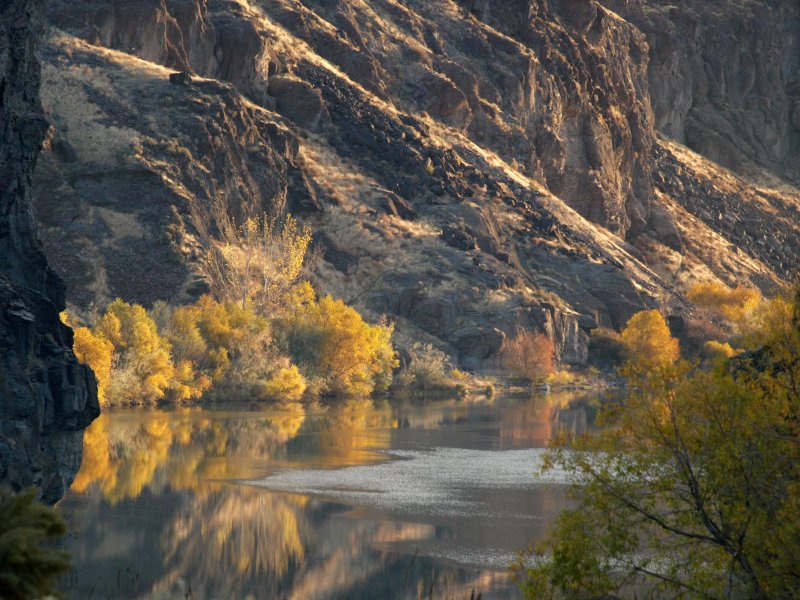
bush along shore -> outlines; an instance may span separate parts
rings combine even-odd
[[[708,362],[729,357],[760,344],[764,320],[786,308],[784,299],[764,299],[757,291],[741,287],[732,289],[717,283],[697,283],[687,293],[707,318],[689,323],[680,347],[674,342],[661,314],[653,310],[635,314],[621,333],[597,329],[590,340],[589,366],[573,372],[558,365],[553,341],[544,333],[522,328],[507,336],[497,359],[504,376],[487,379],[459,370],[444,352],[429,344],[413,343],[406,348],[404,369],[397,371],[399,360],[392,343],[393,325],[383,318],[370,325],[353,307],[329,296],[318,296],[308,279],[307,256],[312,233],[290,216],[281,221],[265,218],[246,220],[233,242],[212,247],[206,256],[213,292],[188,305],[174,306],[160,301],[149,309],[117,299],[81,327],[65,313],[61,317],[75,328],[74,350],[79,359],[93,368],[99,383],[100,403],[106,406],[191,401],[199,399],[243,399],[287,403],[320,396],[363,396],[390,391],[406,395],[442,396],[493,395],[497,386],[513,391],[544,391],[553,388],[597,389],[621,381],[618,369],[629,356],[663,354],[674,359],[681,353]]]

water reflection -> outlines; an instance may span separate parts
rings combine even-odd
[[[515,595],[504,568],[512,554],[541,532],[564,503],[563,486],[531,486],[527,472],[520,471],[519,482],[500,489],[468,484],[462,475],[457,493],[465,502],[497,508],[494,514],[454,514],[396,510],[390,505],[378,505],[317,494],[270,491],[239,483],[275,474],[335,470],[381,464],[390,459],[385,451],[415,453],[449,448],[482,453],[540,447],[559,429],[580,430],[592,422],[592,403],[576,404],[573,397],[552,395],[544,398],[430,402],[354,401],[312,411],[256,412],[197,408],[168,411],[116,411],[102,415],[86,432],[83,464],[71,490],[61,504],[73,530],[67,543],[76,568],[64,582],[68,595],[77,598],[208,598],[221,595],[233,598],[426,598],[433,584],[434,597],[468,598],[472,588],[484,592],[484,598],[506,598]],[[437,469],[447,470],[447,461],[473,460],[454,450]]]

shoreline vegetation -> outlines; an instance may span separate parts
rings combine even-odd
[[[694,284],[686,294],[701,310],[697,318],[687,321],[680,348],[670,346],[671,336],[658,310],[635,313],[622,333],[602,328],[591,332],[587,366],[569,370],[557,364],[553,341],[546,333],[520,329],[507,337],[497,359],[500,375],[488,376],[460,371],[444,352],[430,344],[413,343],[405,351],[403,368],[391,340],[394,327],[384,316],[371,325],[352,307],[329,296],[319,296],[309,280],[310,230],[289,215],[282,221],[265,217],[247,219],[233,242],[214,246],[206,256],[212,291],[192,304],[177,306],[158,301],[150,309],[118,299],[79,324],[67,313],[62,313],[63,322],[74,326],[74,350],[78,358],[96,372],[101,406],[238,400],[243,399],[283,404],[329,397],[362,397],[390,393],[432,397],[523,392],[546,392],[552,389],[600,389],[625,385],[619,370],[631,354],[680,353],[707,365],[757,346],[765,317],[775,307],[756,290],[710,282]]]
[[[703,283],[692,287],[688,296],[711,317],[718,337],[697,346],[694,361],[681,357],[680,345],[657,310],[635,314],[618,338],[626,359],[621,371],[627,383],[623,400],[604,403],[598,415],[599,428],[575,439],[555,439],[544,469],[555,467],[574,472],[577,482],[571,492],[576,507],[561,512],[545,541],[522,552],[512,568],[525,598],[538,599],[669,597],[770,599],[794,597],[800,583],[800,495],[800,282],[767,300],[752,290]]]
[[[213,292],[188,305],[174,306],[159,301],[149,310],[117,298],[87,327],[76,327],[74,349],[79,359],[92,367],[98,378],[101,405],[151,404],[161,402],[185,402],[200,399],[235,399],[241,397],[276,402],[295,402],[307,396],[367,395],[387,390],[398,362],[390,341],[394,326],[385,322],[369,325],[355,309],[329,296],[318,297],[311,284],[301,277],[311,237],[310,229],[299,225],[290,215],[281,222],[266,217],[248,219],[239,230],[235,242],[213,247],[206,256]]]
[[[437,397],[447,395],[463,397],[469,394],[494,395],[495,387],[539,391],[555,386],[591,388],[603,384],[596,371],[573,373],[555,369],[553,342],[544,334],[520,329],[503,347],[499,362],[511,377],[486,377],[458,370],[445,353],[429,344],[414,343],[407,349],[405,365],[399,370],[399,358],[392,344],[393,325],[383,317],[371,325],[352,307],[329,296],[318,296],[308,277],[311,232],[290,215],[281,221],[265,217],[248,219],[238,231],[235,241],[213,247],[206,256],[212,291],[192,304],[177,306],[158,301],[149,309],[117,298],[102,311],[77,321],[72,315],[62,312],[62,320],[74,329],[74,350],[80,361],[90,366],[97,377],[101,407],[244,399],[282,404],[327,397],[359,397],[389,393]]]

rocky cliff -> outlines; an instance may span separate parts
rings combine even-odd
[[[39,65],[33,53],[41,34],[37,3],[29,0],[9,0],[0,6],[0,482],[16,488],[33,484],[41,487],[41,499],[53,503],[61,497],[77,472],[81,459],[83,430],[99,413],[94,376],[87,368],[79,364],[71,350],[72,341],[71,330],[59,321],[59,311],[64,309],[64,285],[48,265],[38,239],[31,207],[32,179],[37,157],[48,127],[39,102]]]
[[[226,239],[244,216],[260,212],[300,214],[312,226],[324,259],[316,267],[317,284],[373,315],[384,314],[397,321],[400,342],[423,338],[442,346],[468,366],[481,366],[496,353],[504,337],[522,325],[549,331],[569,363],[585,360],[587,332],[597,325],[621,327],[634,311],[657,305],[676,315],[690,311],[680,292],[698,278],[755,284],[767,290],[786,277],[795,262],[800,201],[789,181],[780,189],[760,188],[714,164],[719,154],[697,155],[681,145],[697,117],[683,117],[680,136],[665,108],[682,106],[683,96],[659,78],[658,37],[634,2],[581,0],[442,1],[354,0],[53,0],[48,7],[52,33],[43,51],[43,98],[52,127],[35,180],[36,200],[48,254],[68,282],[72,301],[86,308],[118,295],[141,302],[188,300],[205,290],[204,249],[214,239]],[[191,72],[191,82],[169,82],[174,70]],[[756,51],[764,35],[741,35]],[[779,20],[783,4],[775,2],[768,17]],[[730,112],[731,127],[745,123]],[[768,134],[752,134],[768,145]]]
[[[656,127],[663,134],[721,165],[747,175],[763,177],[765,171],[798,183],[800,176],[800,38],[800,4],[791,0],[681,0],[602,0],[602,4],[617,12],[646,34],[649,48],[648,80]]]

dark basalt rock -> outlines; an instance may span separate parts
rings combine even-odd
[[[61,138],[57,138],[53,142],[52,146],[54,155],[63,163],[74,163],[78,161],[78,156],[73,146],[66,140]]]
[[[466,251],[479,249],[478,243],[473,231],[468,228],[455,225],[445,225],[442,230],[441,237],[444,242],[450,246]]]
[[[39,2],[35,0],[10,0],[0,4],[0,483],[17,489],[30,485],[40,486],[42,501],[54,503],[64,494],[80,466],[83,430],[99,413],[95,377],[89,369],[78,362],[72,350],[72,331],[60,322],[59,311],[64,310],[64,288],[60,279],[49,269],[38,240],[30,203],[31,177],[48,125],[42,115],[39,99],[39,66],[33,52],[41,31],[38,16]]]
[[[181,72],[177,72],[169,74],[169,79],[170,83],[177,85],[185,86],[189,85],[192,81],[191,75],[188,72],[182,71]]]
[[[274,77],[269,84],[269,92],[276,100],[277,110],[294,122],[312,131],[318,131],[325,122],[330,120],[320,92],[312,88],[308,83],[283,77]]]

